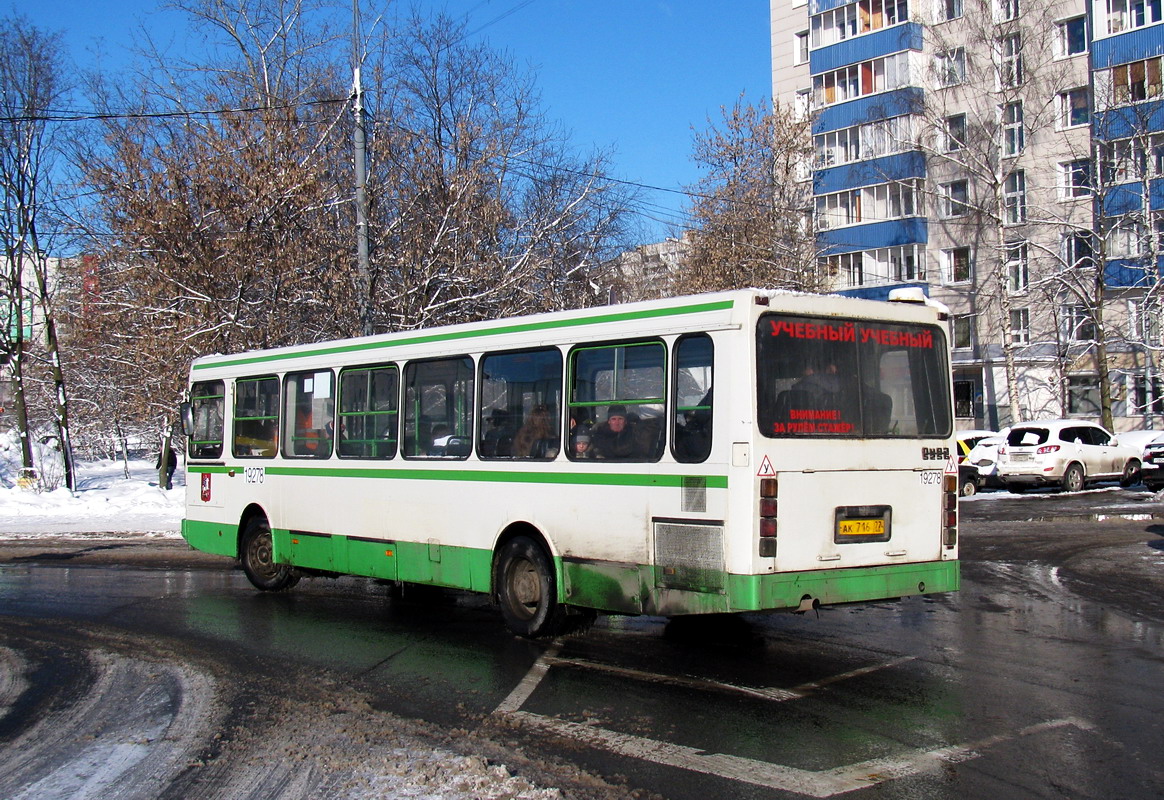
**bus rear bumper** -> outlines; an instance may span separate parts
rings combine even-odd
[[[872,601],[956,591],[960,585],[960,561],[943,561],[873,567],[820,570],[805,572],[762,575],[729,575],[728,586],[731,611],[775,610],[801,609],[807,606]]]
[[[704,576],[702,588],[669,588],[656,567],[566,559],[562,561],[564,590],[561,602],[617,613],[673,616],[754,611],[791,611],[824,605],[888,600],[911,596],[956,591],[960,584],[959,562],[955,560],[866,567],[838,568],[786,573],[751,575],[717,573]]]

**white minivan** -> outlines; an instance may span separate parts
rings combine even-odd
[[[1122,487],[1139,483],[1141,475],[1141,453],[1139,448],[1120,444],[1118,438],[1099,425],[1079,420],[1048,420],[1020,423],[1012,427],[1004,444],[999,447],[998,476],[1009,491],[1020,492],[1027,487],[1058,485],[1066,491],[1079,491],[1089,483],[1118,479]]]

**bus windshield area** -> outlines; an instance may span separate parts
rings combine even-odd
[[[949,436],[952,428],[946,338],[938,326],[835,318],[815,318],[768,314],[760,318],[757,330],[757,365],[758,423],[766,437],[925,438]]]

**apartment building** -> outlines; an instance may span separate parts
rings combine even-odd
[[[914,284],[952,309],[956,414],[961,427],[1002,427],[1020,417],[1099,416],[1101,387],[1109,390],[1116,429],[1164,428],[1164,381],[1160,376],[1161,345],[1159,263],[1164,237],[1164,28],[1158,0],[811,0],[771,0],[773,97],[811,116],[816,156],[811,170],[813,214],[820,260],[836,291],[881,299],[894,287]]]

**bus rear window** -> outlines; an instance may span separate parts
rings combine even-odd
[[[949,436],[952,427],[945,336],[938,326],[826,318],[811,318],[768,314],[761,317],[757,330],[757,389],[759,426],[766,437],[826,437],[859,438],[877,437],[928,438]]]

